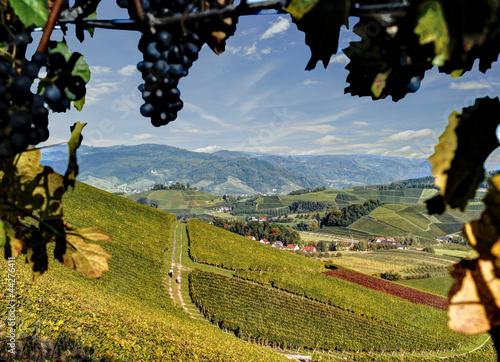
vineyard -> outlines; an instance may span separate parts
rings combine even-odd
[[[51,259],[48,272],[33,282],[30,268],[21,257],[16,259],[16,298],[18,302],[16,338],[19,343],[19,349],[33,360],[42,353],[40,349],[56,345],[53,357],[57,361],[58,352],[63,355],[59,360],[82,360],[86,355],[89,360],[147,361],[152,360],[243,360],[248,358],[258,361],[276,361],[284,359],[269,351],[260,349],[216,331],[205,322],[192,320],[173,304],[163,282],[168,270],[165,266],[165,254],[161,251],[170,244],[171,224],[175,220],[175,216],[99,190],[78,182],[75,189],[65,195],[64,203],[68,222],[80,226],[97,226],[108,229],[114,241],[99,243],[112,256],[109,260],[110,270],[98,280],[91,279]],[[7,331],[3,322],[0,331],[0,353],[6,353]],[[7,300],[1,297],[0,304],[1,315],[4,320]],[[7,271],[2,269],[0,281],[7,286]],[[6,359],[7,355],[0,355],[0,359]]]
[[[388,250],[378,250],[380,251],[365,253],[344,253],[341,258],[329,258],[328,262],[366,274],[379,274],[383,272],[392,271],[398,272],[404,277],[411,277],[418,276],[427,272],[442,271],[450,267],[451,264],[460,260],[460,257],[455,257],[451,255],[436,255],[418,251]]]
[[[398,284],[404,285],[409,287],[420,290],[430,293],[442,296],[442,297],[446,298],[448,297],[448,293],[452,285],[453,281],[452,277],[448,275],[448,276],[439,277],[422,279],[410,280],[399,281]]]
[[[405,299],[413,303],[417,303],[425,305],[446,311],[449,303],[447,299],[439,297],[410,288],[394,283],[369,276],[357,272],[342,268],[335,269],[337,270],[325,272],[325,275],[345,280],[374,290],[379,291]]]
[[[214,226],[208,224],[195,219],[189,219],[187,229],[190,245],[190,257],[199,263],[204,263],[230,269],[241,270],[277,270],[281,271],[294,270],[315,270],[323,268],[323,263],[318,261],[295,254],[274,248],[270,245],[266,245]]]
[[[196,270],[190,274],[190,291],[193,301],[207,317],[221,328],[232,330],[241,338],[264,344],[286,348],[297,348],[337,350],[385,351],[389,350],[410,351],[418,350],[455,349],[464,344],[469,343],[478,338],[458,334],[442,328],[438,331],[431,328],[410,327],[403,323],[388,323],[355,311],[342,309],[264,286],[213,273]],[[380,300],[370,298],[370,303],[380,303]]]

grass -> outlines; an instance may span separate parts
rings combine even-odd
[[[56,339],[63,337],[79,345],[89,358],[135,361],[180,360],[245,360],[249,358],[261,361],[285,359],[273,353],[248,344],[214,329],[204,321],[193,320],[172,302],[163,282],[168,270],[168,256],[161,251],[171,243],[171,224],[175,220],[174,216],[79,183],[74,191],[70,191],[64,199],[66,219],[75,226],[99,226],[110,233],[115,241],[101,244],[112,256],[109,261],[110,269],[100,280],[91,280],[55,261],[51,261],[48,272],[33,283],[27,266],[21,258],[16,260],[16,297],[20,307],[17,311],[18,321],[16,332],[20,343],[35,330],[40,340],[55,343]],[[0,326],[0,343],[5,343],[6,328]],[[0,310],[5,314],[7,301],[3,297],[0,301]],[[2,269],[1,280],[6,285],[6,270]]]
[[[194,209],[195,212],[200,213],[200,209],[214,206],[222,202],[222,200],[220,196],[209,194],[201,191],[189,190],[182,191],[180,190],[151,190],[127,196],[130,199],[136,201],[142,197],[146,197],[148,201],[155,200],[159,201],[159,209],[173,211],[180,209],[187,210]],[[202,213],[207,209],[203,209],[201,213]]]
[[[451,276],[445,276],[441,277],[430,278],[410,280],[399,281],[396,283],[403,285],[429,293],[444,297],[448,297],[448,293],[453,283],[453,280]]]

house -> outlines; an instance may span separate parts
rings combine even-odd
[[[395,239],[393,238],[388,238],[387,241],[388,242],[392,243],[390,244],[396,245],[397,243]]]
[[[418,251],[422,251],[425,249],[423,248],[412,248],[409,250]]]
[[[277,241],[271,246],[281,249],[283,248],[283,243],[280,241]]]
[[[296,251],[294,250],[299,250],[299,249],[298,245],[294,244],[289,244],[285,247],[284,248],[285,250]]]
[[[448,235],[449,236],[440,236],[436,237],[436,241],[443,243],[449,243],[452,239],[452,237]]]
[[[302,250],[305,252],[315,252],[317,251],[315,247],[313,246],[307,246]]]
[[[245,237],[252,240],[256,240],[254,236],[246,235]]]
[[[269,245],[271,243],[266,239],[262,239],[261,238],[260,243],[267,244]]]
[[[252,216],[251,219],[251,221],[258,221],[258,218],[254,216]]]
[[[345,250],[349,250],[354,247],[354,244],[351,242],[343,241],[343,243]]]
[[[259,222],[263,222],[267,221],[267,217],[259,217]]]
[[[375,239],[375,240],[377,243],[384,242],[387,240],[383,237],[378,237],[376,238]]]
[[[396,245],[397,249],[402,250],[406,250],[408,249],[406,245],[400,244],[398,244]]]

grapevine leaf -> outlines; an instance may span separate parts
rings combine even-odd
[[[75,100],[73,103],[75,107],[78,111],[81,111],[85,103],[85,96],[84,96],[78,100]]]
[[[76,122],[71,128],[71,137],[68,143],[69,153],[69,157],[68,166],[64,178],[64,183],[66,187],[70,186],[74,187],[75,181],[78,174],[79,168],[77,161],[77,157],[76,152],[81,144],[83,137],[81,134],[82,130],[86,123]]]
[[[451,273],[454,279],[454,283],[450,291],[449,322],[449,327],[454,330],[460,332],[474,334],[488,331],[493,327],[500,325],[500,309],[498,304],[500,301],[500,280],[497,276],[497,272],[493,260],[476,259],[474,260],[464,260],[460,263],[454,265]]]
[[[230,36],[234,35],[238,19],[237,15],[232,17],[220,18],[213,19],[209,22],[201,24],[202,29],[199,33],[203,41],[218,55],[225,51],[225,42]],[[204,4],[206,10],[211,9],[220,9],[226,6],[233,4],[234,0],[218,0],[210,2],[206,1]]]
[[[88,277],[94,279],[100,278],[101,274],[109,270],[107,259],[112,256],[98,245],[94,244],[86,243],[85,240],[88,236],[95,241],[101,240],[103,241],[111,239],[108,234],[102,231],[100,233],[95,230],[81,229],[75,229],[65,235],[68,242],[66,246],[66,250],[62,257],[63,259],[63,264],[84,274]]]
[[[348,26],[348,19],[350,11],[351,0],[345,0],[333,1],[325,0],[318,0],[308,12],[303,14],[297,18],[291,13],[293,22],[297,25],[297,28],[305,33],[305,43],[311,48],[311,57],[306,67],[306,70],[311,70],[315,68],[317,62],[321,60],[325,68],[328,66],[331,56],[337,52],[340,29],[342,25]],[[296,9],[292,7],[292,11]]]
[[[91,73],[90,68],[86,61],[84,60],[83,55],[80,54],[71,72],[72,75],[77,76],[81,76],[83,80],[87,83],[90,81],[91,77]]]
[[[44,167],[40,165],[41,157],[41,152],[37,149],[32,148],[28,148],[27,152],[24,152],[16,155],[14,162],[16,166],[17,170],[16,175],[24,178],[33,179],[44,171]]]
[[[371,88],[372,93],[376,98],[380,98],[382,92],[386,86],[386,80],[390,73],[390,71],[383,73],[378,73],[375,79]]]
[[[475,105],[463,109],[461,114],[454,112],[450,115],[449,124],[439,140],[439,144],[435,148],[435,152],[429,159],[433,167],[433,173],[436,178],[436,185],[441,188],[441,194],[427,201],[427,207],[430,214],[442,212],[446,204],[453,208],[460,208],[463,212],[469,200],[475,197],[475,191],[484,178],[484,162],[491,152],[497,148],[500,144],[496,135],[496,130],[500,122],[500,118],[494,117],[500,113],[500,102],[498,98],[487,98],[477,99]]]
[[[479,258],[471,261],[465,260],[453,267],[452,275],[455,280],[450,293],[450,303],[449,312],[450,320],[449,324],[452,329],[467,333],[479,333],[488,331],[492,328],[500,325],[500,172],[488,180],[490,187],[483,201],[487,205],[480,218],[465,225],[463,232],[470,244],[479,254]]]
[[[429,0],[419,4],[418,9],[421,15],[418,20],[418,24],[415,28],[415,33],[419,35],[420,44],[434,43],[435,52],[435,56],[432,62],[433,65],[442,66],[450,56],[450,52],[449,48],[450,38],[443,10],[440,4],[440,1],[434,0]]]
[[[313,8],[320,0],[292,0],[287,7],[286,10],[294,19],[299,20]]]
[[[6,226],[3,220],[0,220],[0,247],[4,247],[7,241],[7,232],[5,229]]]
[[[40,27],[44,26],[49,14],[48,9],[48,0],[17,0],[15,1],[10,1],[10,4],[14,10],[16,14],[26,27],[29,27],[33,25]]]
[[[111,237],[108,233],[103,230],[98,228],[99,227],[87,227],[83,228],[79,228],[74,231],[78,233],[78,235],[87,240],[95,242],[98,241],[105,241],[109,242],[113,240],[112,239]]]

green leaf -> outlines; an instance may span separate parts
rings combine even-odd
[[[350,14],[351,0],[345,0],[332,1],[328,0],[319,0],[313,3],[313,0],[303,0],[299,2],[305,6],[308,2],[311,7],[307,12],[301,11],[296,12],[297,17],[293,14],[297,9],[295,6],[287,7],[287,12],[290,7],[293,22],[297,25],[297,28],[305,33],[305,41],[311,50],[311,57],[306,67],[306,71],[314,69],[318,61],[322,61],[325,68],[328,66],[331,56],[337,52],[340,29],[342,25],[348,26],[348,18]]]
[[[48,9],[48,0],[11,0],[10,3],[16,14],[26,27],[29,27],[33,25],[40,27],[44,26],[48,17],[49,12]]]
[[[87,16],[87,18],[92,19],[97,19],[97,13],[95,12],[92,13]],[[93,37],[94,33],[94,28],[88,28],[86,29],[91,37]]]
[[[435,51],[435,56],[432,62],[433,65],[442,66],[450,56],[450,52],[449,48],[450,40],[448,29],[442,7],[440,1],[434,0],[428,0],[418,5],[418,10],[420,14],[417,25],[415,28],[415,32],[419,37],[420,44],[434,43]]]
[[[378,73],[372,85],[371,89],[372,93],[375,98],[380,98],[382,92],[386,86],[386,81],[390,73],[390,71],[383,73]]]
[[[299,20],[313,8],[320,0],[292,0],[289,4],[285,10],[291,15],[294,19]]]
[[[6,226],[3,220],[0,220],[0,247],[4,247],[7,241],[7,231],[5,230],[5,226]]]
[[[73,103],[75,107],[78,111],[81,111],[85,103],[85,96],[84,96],[78,100],[75,100]]]
[[[80,56],[76,62],[71,72],[72,75],[77,76],[81,76],[83,80],[87,83],[90,81],[91,77],[91,73],[90,68],[86,61],[84,60],[83,56]]]
[[[64,178],[64,186],[74,186],[75,181],[78,174],[79,168],[77,161],[76,151],[81,144],[83,137],[81,134],[83,127],[85,127],[86,123],[76,122],[71,128],[71,136],[68,142],[69,154],[68,166]]]
[[[460,208],[463,212],[469,199],[474,198],[477,187],[484,180],[484,163],[488,157],[500,144],[496,134],[496,130],[500,123],[500,102],[498,98],[491,99],[487,97],[476,100],[474,106],[464,108],[461,114],[453,112],[449,119],[449,124],[443,134],[439,139],[439,143],[435,148],[435,152],[429,159],[433,167],[433,173],[436,177],[436,185],[442,189],[440,194],[426,202],[429,213],[441,213],[447,204],[453,208]]]

